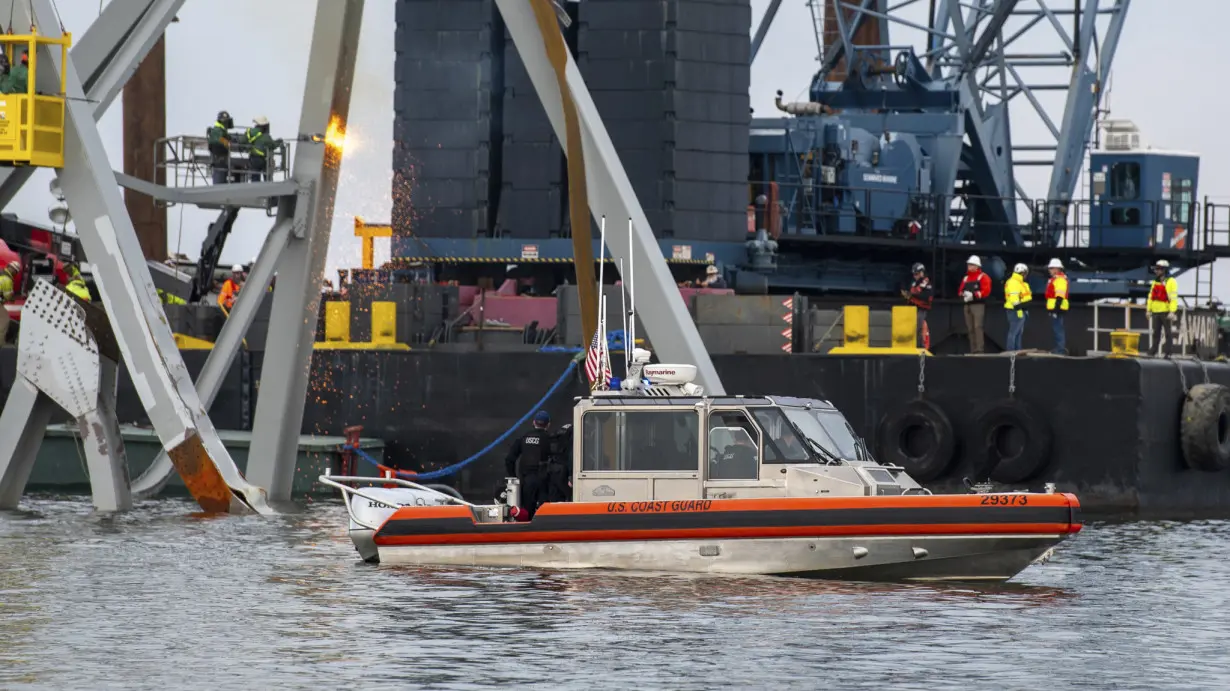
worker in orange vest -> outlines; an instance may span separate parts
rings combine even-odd
[[[1046,289],[1046,307],[1051,323],[1054,339],[1053,354],[1066,355],[1066,334],[1064,318],[1069,308],[1068,294],[1069,284],[1065,274],[1062,262],[1057,258],[1052,258],[1048,264],[1048,269],[1050,276]]]
[[[229,312],[233,307],[242,286],[243,278],[243,271],[242,266],[236,264],[232,268],[232,276],[224,281],[218,297],[218,304]]]

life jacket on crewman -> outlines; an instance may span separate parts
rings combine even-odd
[[[1166,276],[1159,281],[1157,276],[1151,281],[1150,290],[1147,302],[1147,309],[1150,314],[1173,313],[1178,311],[1178,288],[1176,279],[1170,276]]]
[[[1068,291],[1068,280],[1065,274],[1061,270],[1049,279],[1046,291],[1046,308],[1049,312],[1060,311],[1067,311],[1069,308]]]
[[[1005,300],[1004,307],[1008,310],[1017,310],[1022,305],[1032,300],[1032,292],[1022,273],[1018,272],[1014,272],[1005,284]]]

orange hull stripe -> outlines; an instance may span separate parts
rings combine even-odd
[[[1060,535],[1080,532],[1080,524],[1055,523],[1051,524],[956,524],[932,525],[806,526],[640,530],[519,532],[503,534],[490,532],[466,534],[395,536],[376,535],[374,542],[379,546],[440,545],[565,542],[600,542],[649,540],[778,538],[890,536],[895,535],[934,536],[965,535]]]

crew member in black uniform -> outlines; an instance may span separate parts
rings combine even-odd
[[[520,484],[519,506],[532,518],[533,514],[545,498],[544,493],[548,471],[550,436],[547,431],[550,424],[550,415],[544,410],[540,410],[533,417],[533,430],[515,441],[505,459],[506,477],[518,477]]]

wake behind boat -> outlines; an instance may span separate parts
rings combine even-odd
[[[686,365],[648,365],[649,353],[637,348],[626,388],[577,399],[567,440],[574,488],[572,501],[543,504],[528,522],[516,520],[516,480],[496,503],[475,505],[406,480],[321,476],[321,481],[343,491],[350,518],[350,535],[362,559],[385,564],[492,566],[774,575],[871,580],[1008,580],[1082,528],[1079,501],[1071,493],[1035,493],[932,495],[899,467],[876,463],[842,414],[826,401],[782,397],[706,396],[691,381],[696,369]]]

